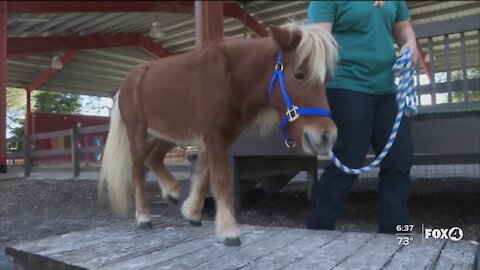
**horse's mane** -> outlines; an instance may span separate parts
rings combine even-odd
[[[324,81],[327,70],[332,76],[338,59],[338,45],[331,33],[317,27],[309,25],[304,25],[297,23],[289,23],[282,26],[288,28],[294,28],[300,30],[302,34],[301,40],[297,48],[297,66],[303,63],[307,64],[307,71],[305,75],[305,82],[309,83],[314,82],[319,80]],[[259,113],[258,115],[251,125],[253,133],[251,134],[257,134],[263,137],[268,135],[272,131],[278,127],[279,123],[277,112],[272,108],[267,108]]]
[[[307,67],[306,82],[311,82],[319,80],[324,81],[326,72],[333,73],[338,59],[338,45],[331,33],[320,28],[310,25],[304,25],[297,23],[288,23],[282,27],[295,28],[301,31],[302,37],[297,49],[298,59],[297,65],[299,65],[306,60]]]

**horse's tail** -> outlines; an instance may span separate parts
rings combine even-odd
[[[111,115],[109,131],[103,155],[101,170],[99,181],[98,190],[99,199],[103,200],[105,181],[107,182],[108,196],[111,206],[115,213],[123,217],[127,217],[131,208],[131,188],[132,160],[130,150],[130,143],[127,134],[125,124],[121,116],[118,103],[118,95],[115,97]]]

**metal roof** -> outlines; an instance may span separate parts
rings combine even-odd
[[[114,13],[8,13],[8,37],[41,37],[75,35],[127,33],[135,33],[147,35],[156,15],[152,12],[144,12],[121,13]],[[154,58],[138,48],[118,48],[114,49],[86,50],[82,51],[74,59],[42,85],[39,89],[44,90],[68,92],[105,96],[111,96],[117,89],[130,68],[139,63]],[[476,1],[408,1],[412,18],[412,24],[416,25],[447,20],[475,14],[480,15],[480,3]],[[246,11],[265,27],[276,24],[281,24],[291,21],[305,21],[309,1],[247,1],[244,7]],[[166,48],[177,53],[195,49],[194,15],[185,14],[159,13],[158,18],[165,27],[165,37],[154,41]],[[25,88],[39,75],[48,69],[54,53],[7,60],[7,86]],[[245,30],[242,22],[231,18],[225,18],[224,23],[225,36],[232,37],[243,35]],[[467,33],[467,47],[473,50],[478,42],[477,33]],[[434,42],[435,56],[440,58],[443,53],[442,41],[435,37]],[[472,60],[478,59],[478,53],[471,51]],[[461,45],[457,44],[451,44],[455,50]],[[426,47],[426,39],[420,42]]]

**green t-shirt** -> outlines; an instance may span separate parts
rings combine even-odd
[[[406,3],[402,1],[385,1],[383,7],[374,6],[374,1],[312,1],[308,8],[308,17],[309,23],[329,22],[333,23],[332,32],[340,47],[339,53],[340,59],[333,77],[328,83],[327,88],[342,88],[377,95],[395,92],[394,74],[392,68],[396,59],[393,43],[393,25],[397,22],[410,19],[410,15]]]

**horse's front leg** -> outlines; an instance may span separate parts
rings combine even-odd
[[[182,214],[192,225],[197,226],[201,226],[201,220],[205,197],[209,187],[209,174],[210,170],[206,151],[202,150],[198,155],[198,159],[195,166],[195,170],[192,176],[191,181],[191,185],[188,197],[184,202],[181,209]]]
[[[206,148],[210,170],[211,189],[215,197],[217,206],[216,213],[216,235],[219,240],[229,246],[237,246],[241,245],[239,237],[240,233],[240,229],[236,222],[233,204],[233,188],[231,175],[230,175],[228,166],[227,155],[228,144],[222,136],[212,136],[205,139]]]

